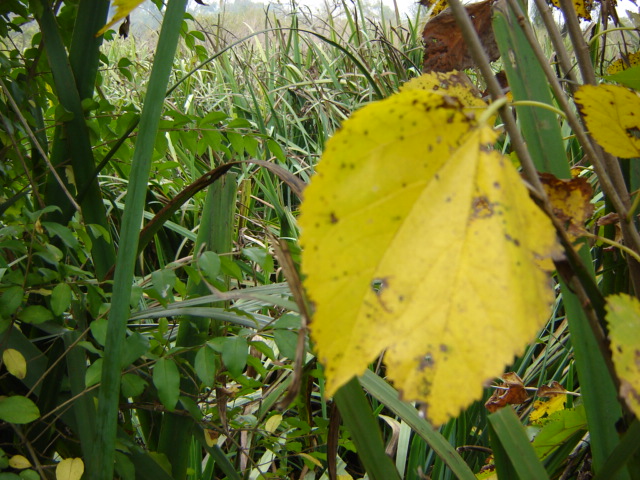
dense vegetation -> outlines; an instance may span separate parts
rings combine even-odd
[[[297,6],[274,8],[245,2],[184,13],[187,0],[154,1],[161,30],[146,16],[133,16],[128,38],[114,30],[94,36],[107,21],[109,0],[3,0],[0,9],[0,340],[4,366],[0,378],[0,478],[55,478],[62,459],[83,459],[85,478],[161,479],[374,478],[471,478],[494,459],[504,478],[537,478],[538,467],[552,478],[582,478],[593,469],[603,478],[637,478],[638,422],[618,398],[608,352],[600,353],[591,328],[603,321],[604,295],[632,292],[638,262],[619,254],[620,228],[630,251],[637,252],[635,224],[597,223],[597,219],[619,210],[599,188],[604,172],[593,173],[574,125],[557,113],[564,108],[536,63],[517,75],[507,70],[515,101],[536,101],[518,109],[518,118],[538,169],[562,177],[571,167],[594,186],[595,211],[587,226],[609,240],[586,243],[579,254],[560,264],[570,288],[558,277],[557,296],[548,324],[511,367],[532,390],[556,381],[571,393],[558,409],[563,427],[544,445],[529,446],[523,424],[532,436],[544,429],[544,421],[532,422],[530,400],[516,407],[521,423],[499,413],[490,424],[484,402],[477,402],[436,431],[383,380],[386,371],[380,362],[329,399],[324,396],[325,374],[308,341],[307,302],[299,277],[300,249],[297,217],[303,193],[326,142],[355,109],[392,95],[422,70],[424,11],[402,19],[397,12],[360,3],[344,4],[318,14]],[[596,32],[586,55],[600,77],[618,53],[637,50],[638,32],[601,34],[606,15],[591,23]],[[511,131],[498,141],[503,152],[522,160],[521,140]],[[636,168],[624,163],[620,179],[632,192],[638,189]],[[558,72],[575,82],[574,56],[558,60]],[[546,52],[559,49],[551,43],[539,17],[533,18]],[[556,163],[542,159],[545,147],[561,153]],[[589,325],[580,306],[596,306]],[[484,90],[486,82],[478,70],[469,73]],[[540,129],[540,110],[553,119]],[[628,195],[622,200],[632,218]],[[522,42],[515,32],[508,42]]]

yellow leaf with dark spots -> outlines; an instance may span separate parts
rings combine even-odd
[[[445,422],[482,395],[483,383],[500,375],[545,323],[554,297],[548,273],[540,269],[538,260],[556,255],[559,249],[551,222],[532,201],[511,162],[490,148],[496,134],[463,112],[460,103],[426,90],[407,90],[357,111],[330,140],[306,193],[299,221],[302,230],[303,262],[306,289],[316,308],[310,330],[327,377],[327,396],[332,394],[384,352],[388,376],[406,400],[424,402],[428,419],[437,425]]]
[[[591,202],[593,195],[593,190],[587,179],[583,177],[577,177],[569,179],[558,179],[554,175],[547,173],[542,173],[539,177],[553,208],[554,215],[561,221],[572,240],[584,234],[584,225],[587,220],[591,218],[594,210],[594,206]]]
[[[575,101],[585,118],[586,125],[591,135],[604,150],[613,155],[623,158],[640,157],[640,97],[637,92],[621,86],[607,85],[584,85],[575,93]]]
[[[611,63],[607,69],[607,75],[613,75],[634,66],[640,66],[640,51],[633,53],[629,54],[626,58],[621,58],[616,60]]]
[[[625,400],[629,409],[640,419],[640,303],[638,299],[625,294],[621,294],[607,297],[607,311],[606,320],[608,324],[613,364],[617,375],[620,380],[620,397]]]
[[[573,0],[573,4],[576,15],[579,17],[586,20],[591,20],[591,16],[590,13],[593,8],[593,0]],[[559,0],[551,0],[552,4],[556,7],[560,9],[561,7]]]

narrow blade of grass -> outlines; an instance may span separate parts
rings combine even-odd
[[[498,450],[504,450],[513,468],[521,480],[542,480],[550,478],[537,457],[533,448],[530,443],[525,431],[514,411],[509,407],[502,409],[488,417],[495,436],[492,443],[494,448],[494,452]],[[498,473],[501,478],[513,478],[500,471],[500,464],[497,463]],[[501,445],[496,448],[495,443]]]
[[[120,246],[116,264],[114,289],[108,327],[98,407],[98,432],[93,460],[91,464],[92,478],[109,480],[113,478],[114,458],[120,386],[120,364],[124,346],[126,326],[130,309],[129,305],[137,251],[139,229],[142,219],[153,150],[166,90],[178,41],[187,0],[169,0],[158,43],[156,56],[150,78],[140,123],[140,129],[135,149],[120,237]]]

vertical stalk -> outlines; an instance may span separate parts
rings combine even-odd
[[[101,387],[99,393],[97,435],[93,458],[90,464],[90,479],[113,480],[113,474],[121,371],[120,362],[123,354],[126,326],[130,311],[129,302],[134,273],[139,231],[142,221],[153,150],[166,90],[178,42],[187,0],[169,0],[160,33],[157,49],[141,116],[139,133],[135,148],[122,223],[122,228],[114,278],[114,288],[105,348]]]

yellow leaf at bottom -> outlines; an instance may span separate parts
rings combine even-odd
[[[57,465],[56,470],[56,480],[80,480],[84,472],[84,466],[83,462],[81,458],[68,458],[63,460]]]
[[[300,219],[305,286],[316,308],[310,330],[327,377],[328,396],[355,375],[362,374],[369,363],[384,351],[387,374],[406,400],[423,401],[429,419],[437,425],[445,422],[482,395],[483,382],[498,376],[546,321],[553,295],[548,274],[540,269],[536,260],[554,255],[558,249],[551,221],[534,205],[511,162],[486,146],[495,136],[489,128],[476,126],[473,119],[439,95],[427,91],[409,90],[359,110],[330,141],[305,196]]]
[[[620,380],[620,395],[626,402],[632,412],[640,419],[640,300],[624,294],[607,297],[607,313],[606,318],[609,328],[609,335],[611,343],[612,358],[617,376]]]

